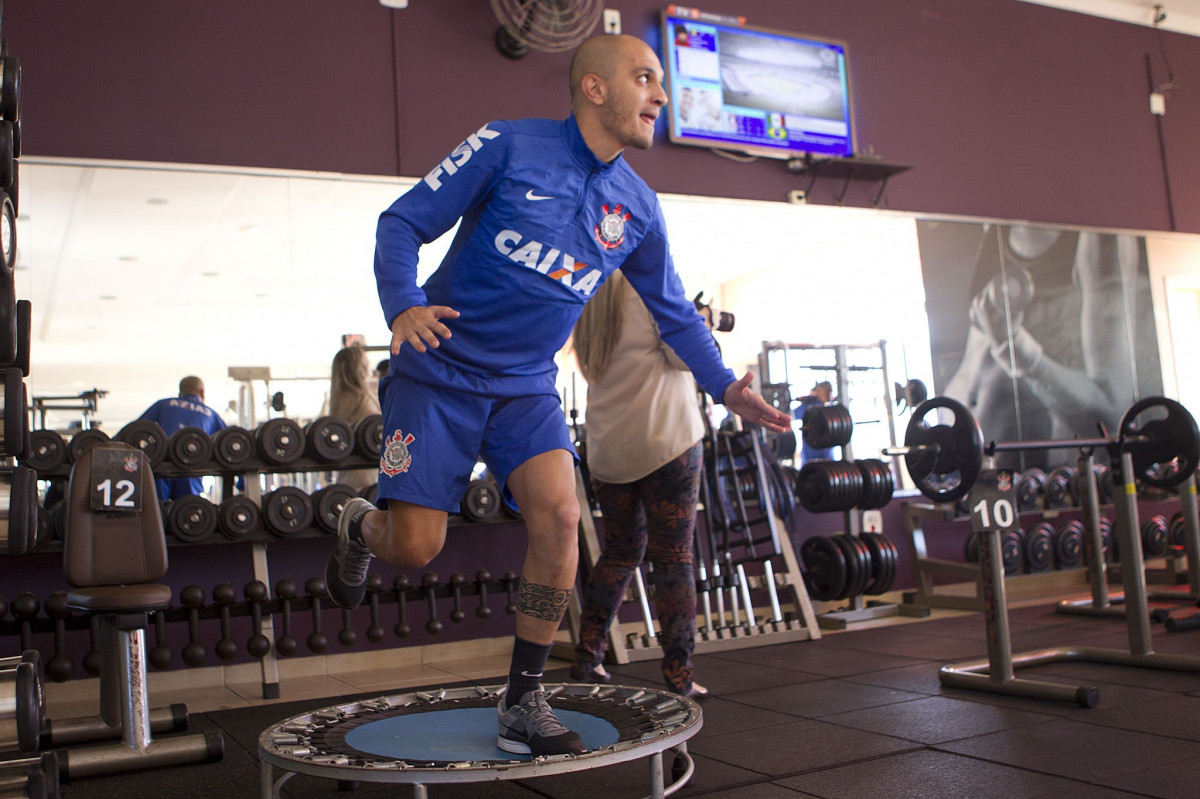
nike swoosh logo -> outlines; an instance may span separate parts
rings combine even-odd
[[[550,200],[555,198],[551,196],[543,196],[535,194],[532,189],[526,192],[525,198],[531,201]]]
[[[522,671],[520,676],[536,678],[541,678],[543,675],[543,673],[530,673],[526,671]]]

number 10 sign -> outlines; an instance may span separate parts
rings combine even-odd
[[[983,532],[995,530],[1002,531],[1014,528],[1017,522],[1014,474],[1011,470],[985,470],[980,472],[971,493],[971,515],[972,531]]]

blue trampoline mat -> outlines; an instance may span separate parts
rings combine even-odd
[[[394,716],[363,724],[348,732],[345,737],[346,744],[363,753],[406,761],[460,761],[511,760],[529,757],[524,755],[513,755],[500,749],[496,743],[498,734],[497,711],[495,707],[449,709]],[[593,750],[615,744],[619,738],[618,729],[605,719],[578,711],[555,709],[555,714],[563,724],[580,735],[586,748]]]

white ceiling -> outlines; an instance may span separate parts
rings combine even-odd
[[[374,347],[388,343],[370,272],[375,223],[380,211],[413,182],[409,179],[201,167],[25,158],[21,164],[21,205],[18,220],[17,296],[33,301],[31,396],[74,396],[94,388],[107,391],[95,416],[111,434],[157,399],[174,394],[180,377],[196,373],[206,380],[210,404],[223,409],[238,396],[239,384],[227,377],[230,366],[266,366],[272,377],[271,391],[284,390],[291,410],[304,417],[317,414],[327,388],[328,366],[343,333],[363,333]],[[1155,4],[1141,0],[1060,0],[1040,3],[1152,26]],[[1200,36],[1200,0],[1169,0],[1162,28]],[[713,294],[718,279],[693,261],[684,282]],[[443,240],[422,253],[424,269],[432,269],[446,248]],[[46,421],[61,428],[83,414],[59,410]],[[728,269],[729,261],[715,256],[709,260]]]
[[[1119,0],[1023,0],[1029,2],[1146,26],[1155,26],[1159,6],[1166,17],[1157,24],[1161,29],[1200,37],[1200,0]]]
[[[111,433],[158,398],[174,395],[180,378],[195,373],[206,379],[209,403],[221,409],[237,396],[237,384],[227,379],[229,366],[269,366],[274,389],[306,398],[297,411],[315,416],[327,386],[330,361],[344,333],[369,334],[368,344],[387,344],[371,273],[376,218],[412,181],[331,175],[305,175],[145,165],[22,159],[16,294],[31,300],[33,312],[30,385],[33,396],[71,396],[95,388],[109,391],[95,416]],[[63,413],[48,421],[59,427],[82,414]],[[306,385],[292,378],[317,378]]]

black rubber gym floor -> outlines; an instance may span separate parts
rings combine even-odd
[[[1017,669],[1017,677],[1098,687],[1101,701],[1094,710],[1066,703],[941,687],[937,671],[942,665],[987,657],[983,616],[965,613],[908,624],[827,634],[819,640],[751,647],[696,656],[696,676],[712,693],[703,701],[704,728],[687,744],[697,766],[691,782],[674,795],[684,797],[870,799],[975,799],[1163,797],[1200,797],[1200,674],[1070,661]],[[227,749],[220,763],[79,780],[62,788],[65,799],[156,797],[250,799],[260,796],[257,737],[265,728],[291,716],[354,698],[346,696],[192,715],[192,730],[222,729]],[[429,797],[616,799],[650,794],[648,759],[598,769],[526,780],[427,786]],[[1122,619],[1058,614],[1051,603],[1011,610],[1009,616],[1014,652],[1075,645],[1129,650],[1129,637]],[[361,783],[356,787],[301,775],[285,783],[284,797],[412,797],[412,786]],[[1154,651],[1200,656],[1200,631],[1170,633],[1153,626]],[[620,684],[657,686],[660,678],[655,660],[609,667]],[[546,674],[547,682],[567,681],[566,669]]]

